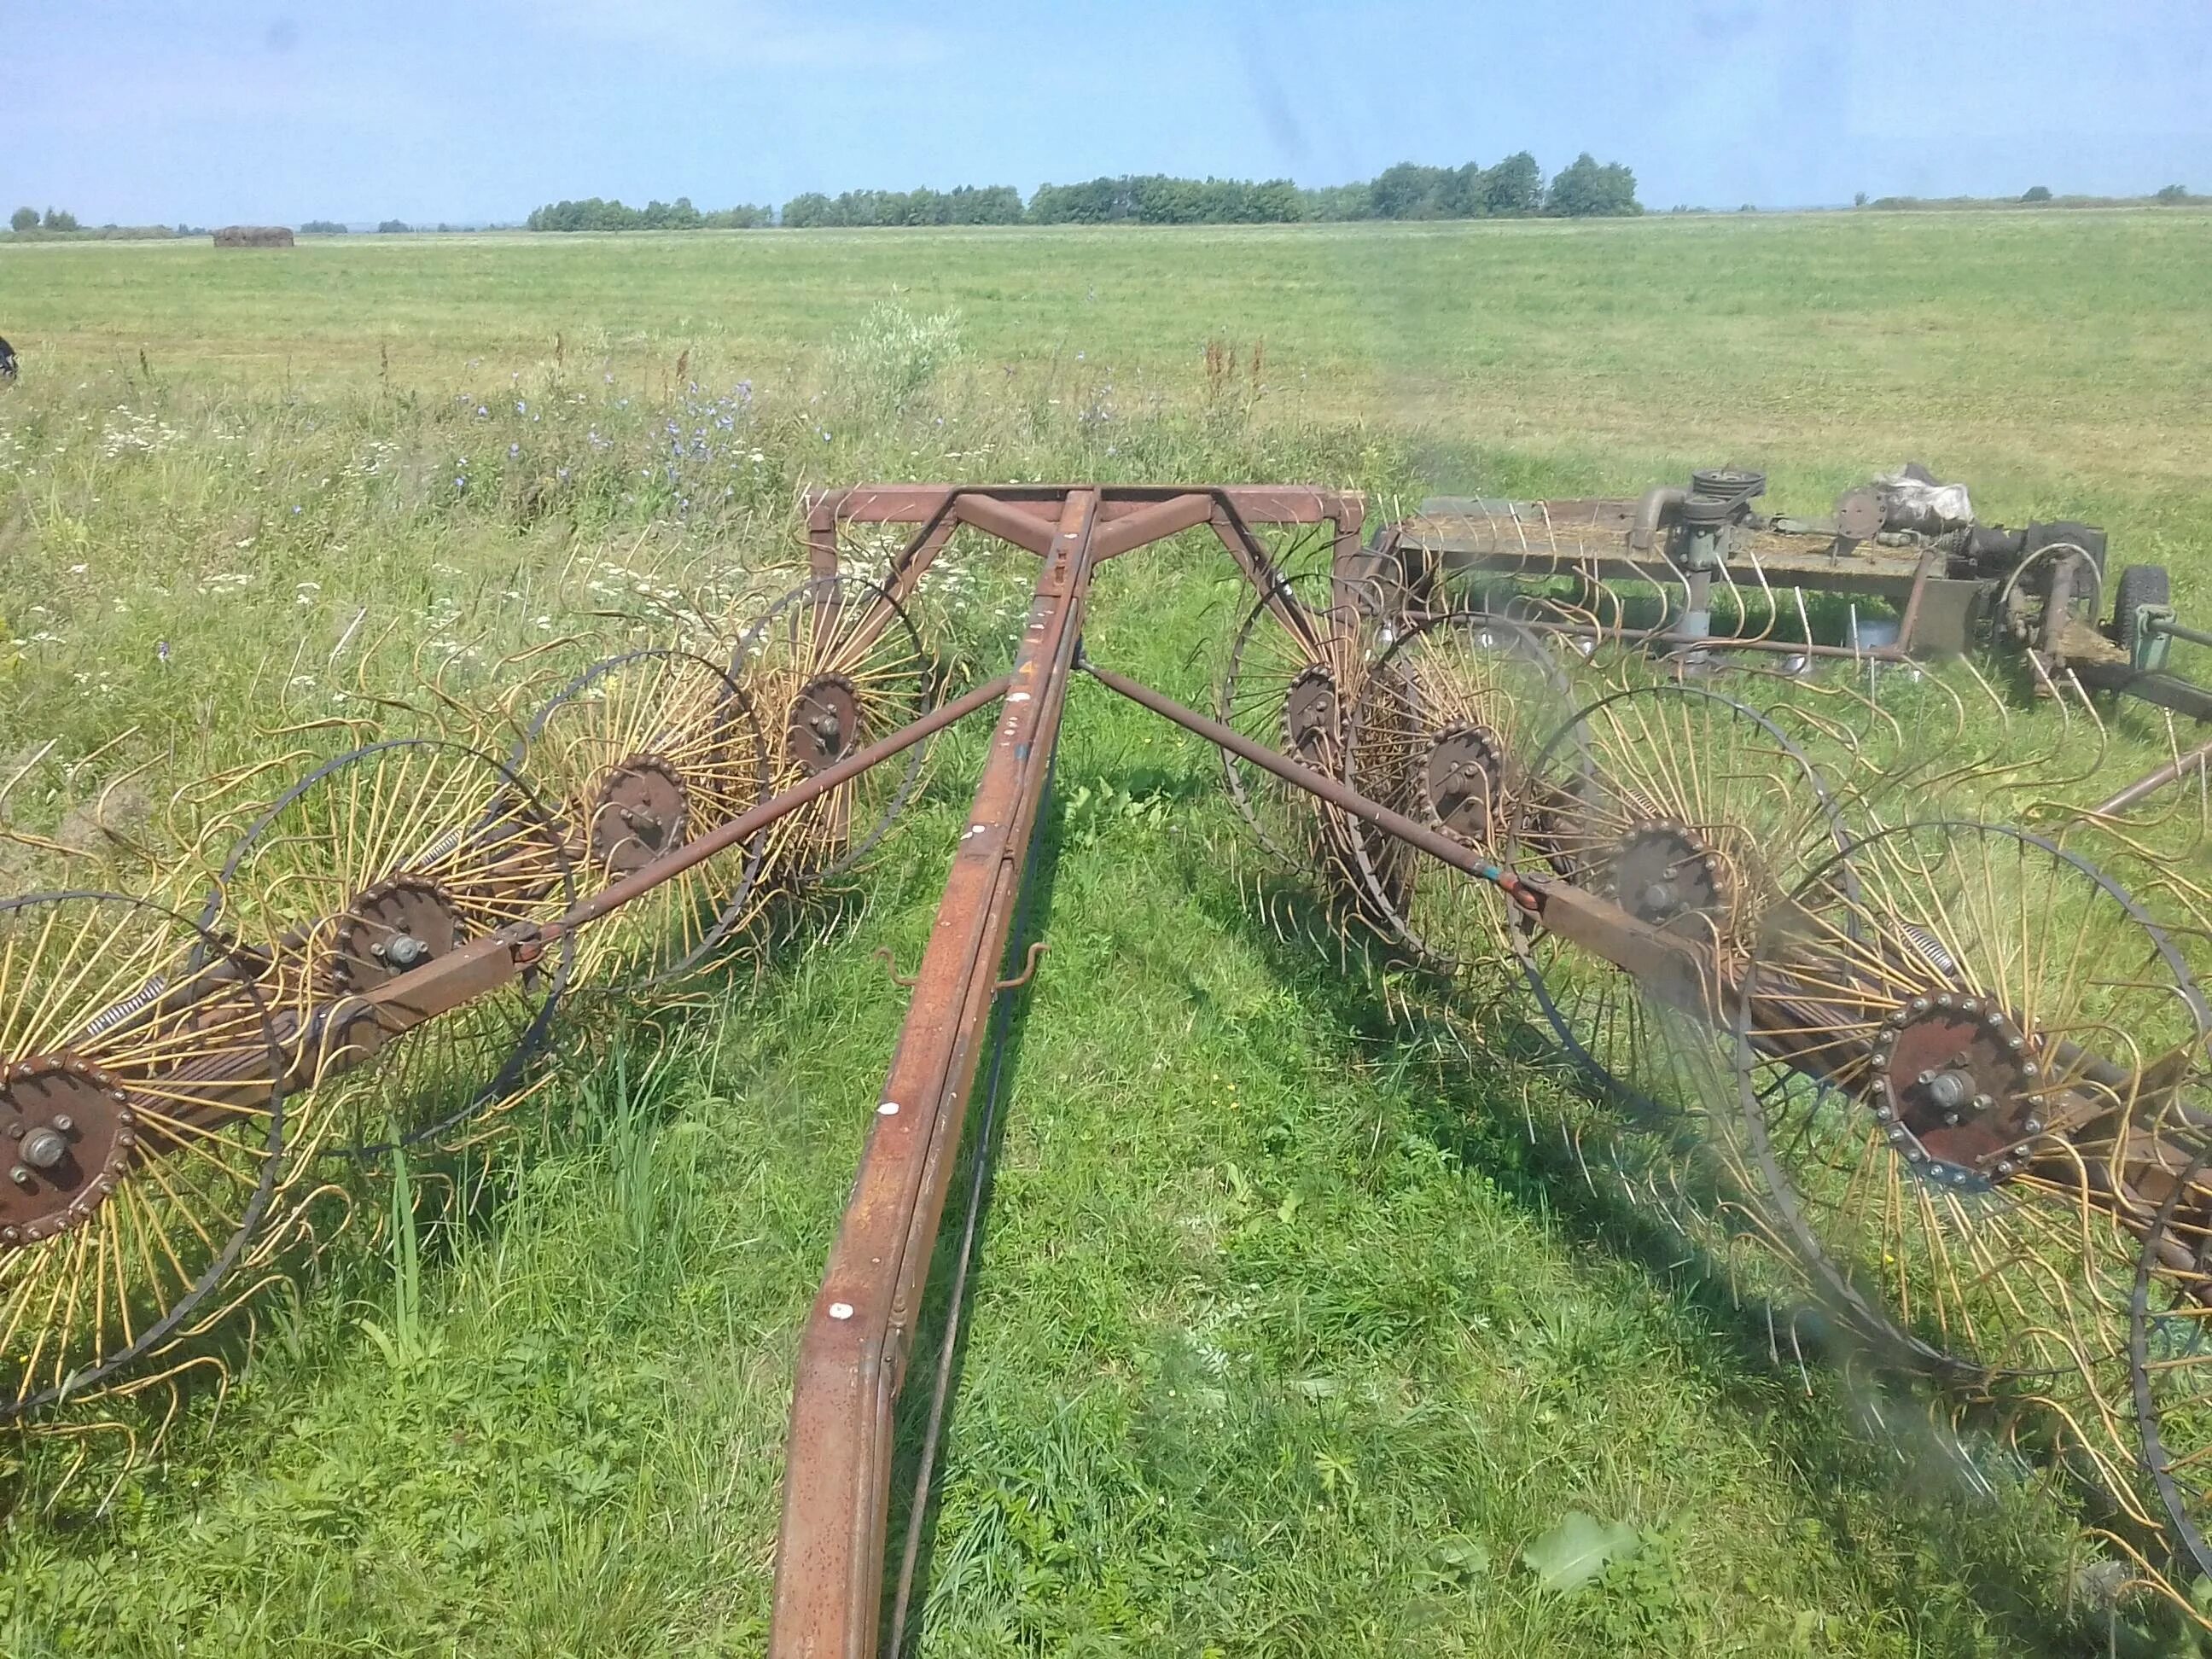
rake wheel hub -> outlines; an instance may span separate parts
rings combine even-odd
[[[1504,753],[1497,735],[1486,727],[1456,725],[1440,732],[1431,745],[1419,775],[1422,805],[1433,823],[1457,837],[1473,842],[1487,842],[1504,829]]]
[[[1877,1120],[1892,1146],[1923,1176],[1942,1187],[1978,1190],[2018,1172],[2027,1161],[2018,1143],[2044,1130],[2034,1044],[2011,1018],[1985,998],[1948,994],[1917,998],[1891,1013],[1873,1041],[1869,1062],[1869,1092]]]
[[[634,873],[686,840],[688,793],[677,769],[661,756],[647,753],[634,756],[610,770],[599,789],[590,823],[587,854],[593,860],[618,879]]]
[[[1311,664],[1295,675],[1285,694],[1283,731],[1286,751],[1310,763],[1318,763],[1335,744],[1339,732],[1339,698],[1333,675],[1323,666]]]
[[[1725,906],[1728,888],[1721,861],[1711,848],[1686,826],[1658,821],[1637,826],[1620,842],[1612,859],[1611,884],[1617,902],[1639,921],[1651,927],[1664,927],[1688,915],[1711,915]]]
[[[860,725],[857,693],[851,681],[839,675],[820,675],[807,682],[793,699],[787,718],[787,750],[793,764],[810,777],[825,770],[851,751]]]
[[[6,1178],[0,1181],[0,1250],[33,1244],[87,1220],[110,1194],[127,1169],[137,1141],[137,1120],[121,1085],[111,1075],[71,1054],[33,1056],[0,1068],[0,1156],[8,1159]]]
[[[338,993],[364,993],[454,950],[463,940],[465,931],[453,901],[440,884],[422,876],[403,874],[364,890],[346,907],[335,936],[330,975]]]

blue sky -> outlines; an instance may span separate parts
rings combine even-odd
[[[88,222],[508,221],[563,195],[779,202],[802,190],[1038,182],[1149,171],[1341,182],[1403,159],[1454,163],[1530,149],[1549,173],[1584,149],[1634,167],[1647,206],[1832,204],[1869,194],[2015,193],[2029,185],[2130,194],[2175,181],[2212,192],[2212,4],[2206,0],[1956,0],[1936,9],[1891,0],[1626,0],[1195,5],[952,0],[908,5],[767,0],[432,0],[315,6],[219,0],[0,0],[0,204],[65,205]]]

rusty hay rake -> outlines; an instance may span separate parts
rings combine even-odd
[[[1359,496],[1304,487],[894,487],[836,490],[809,502],[807,580],[715,640],[629,649],[549,687],[507,744],[468,732],[376,741],[322,763],[254,812],[205,893],[147,896],[69,890],[0,901],[0,1131],[13,1158],[0,1194],[0,1413],[27,1424],[214,1366],[207,1335],[319,1239],[315,1201],[402,1150],[473,1145],[531,1090],[565,1009],[591,999],[660,995],[763,935],[769,915],[865,859],[912,797],[931,737],[990,710],[988,752],[842,1222],[799,1344],[771,1640],[775,1653],[872,1653],[880,1636],[894,1424],[991,1012],[1009,981],[1009,945],[1071,682],[1087,676],[1212,745],[1259,848],[1455,1004],[1492,1012],[1519,998],[1607,1116],[1587,1145],[1624,1194],[1717,1254],[1755,1250],[1767,1281],[1823,1304],[1876,1364],[1929,1376],[1961,1401],[1995,1402],[2098,1487],[2133,1571],[2162,1591],[2212,1570],[2212,1131],[2208,1005],[2190,966],[2205,936],[2203,888],[2177,874],[2141,902],[2081,853],[2105,819],[2056,835],[1978,820],[1940,803],[1960,745],[1907,775],[1899,719],[1861,694],[1738,667],[1705,633],[1629,625],[1602,569],[1536,609],[1452,592],[1421,574],[1444,537],[1435,514],[1363,544]],[[1188,532],[1218,541],[1244,584],[1213,714],[1192,711],[1082,651],[1093,581],[1113,559]],[[1039,574],[1011,670],[951,694],[913,609],[933,562],[965,529],[1034,554]],[[1741,491],[1681,514],[1698,531],[1745,527]],[[854,538],[896,533],[881,568],[849,568]],[[1923,550],[1881,574],[1926,586],[1935,556]]]

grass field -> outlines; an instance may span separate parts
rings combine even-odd
[[[2210,215],[2141,211],[1230,231],[715,235],[624,239],[351,238],[273,254],[148,244],[0,249],[0,329],[24,356],[24,382],[0,398],[0,886],[121,884],[221,852],[222,811],[173,792],[205,770],[276,759],[279,778],[373,732],[449,723],[426,678],[468,702],[495,699],[516,653],[575,665],[642,629],[782,585],[797,489],[874,477],[1279,478],[1364,487],[1386,501],[1437,488],[1582,494],[1723,461],[1767,467],[1783,506],[1818,512],[1838,487],[1911,458],[1972,483],[1985,517],[2100,520],[2119,559],[2172,565],[2183,605],[2212,563]],[[1000,1155],[924,1584],[923,1652],[1978,1654],[2148,1650],[2151,1638],[2082,1592],[2078,1510],[2052,1480],[1995,1455],[1978,1496],[1912,1412],[1791,1352],[1715,1275],[1583,1182],[1553,1128],[1571,1097],[1556,1074],[1470,1054],[1443,1022],[1389,1018],[1373,977],[1276,928],[1229,870],[1238,833],[1211,756],[1082,685],[1070,710],[1039,915],[1052,948],[1015,1028]],[[572,1049],[492,1163],[463,1169],[482,1197],[416,1255],[357,1223],[296,1293],[271,1294],[227,1398],[198,1397],[152,1462],[124,1472],[116,1436],[25,1449],[3,1546],[0,1652],[747,1654],[763,1639],[793,1351],[904,1006],[872,952],[917,956],[981,752],[968,734],[945,744],[903,834],[823,929],[703,1004]],[[1111,569],[1088,632],[1096,655],[1202,702],[1237,594],[1189,544]],[[1024,580],[1016,561],[975,553],[935,599],[979,660],[1004,655]],[[1545,1544],[1574,1512],[1634,1528],[1639,1547],[1586,1586],[1547,1582]]]

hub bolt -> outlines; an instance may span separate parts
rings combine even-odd
[[[1953,1070],[1942,1072],[1923,1072],[1918,1078],[1932,1101],[1941,1109],[1955,1109],[1971,1098],[1974,1089],[1974,1079],[1970,1073]]]
[[[15,1164],[11,1170],[11,1178],[18,1186],[28,1186],[33,1181],[30,1170],[21,1164]]]
[[[42,1126],[30,1133],[23,1143],[21,1150],[24,1162],[40,1170],[52,1170],[58,1165],[68,1154],[68,1143],[63,1135],[52,1127]]]
[[[430,953],[428,945],[423,941],[408,934],[402,933],[395,936],[384,948],[382,953],[386,960],[401,969],[409,969],[428,957]]]

